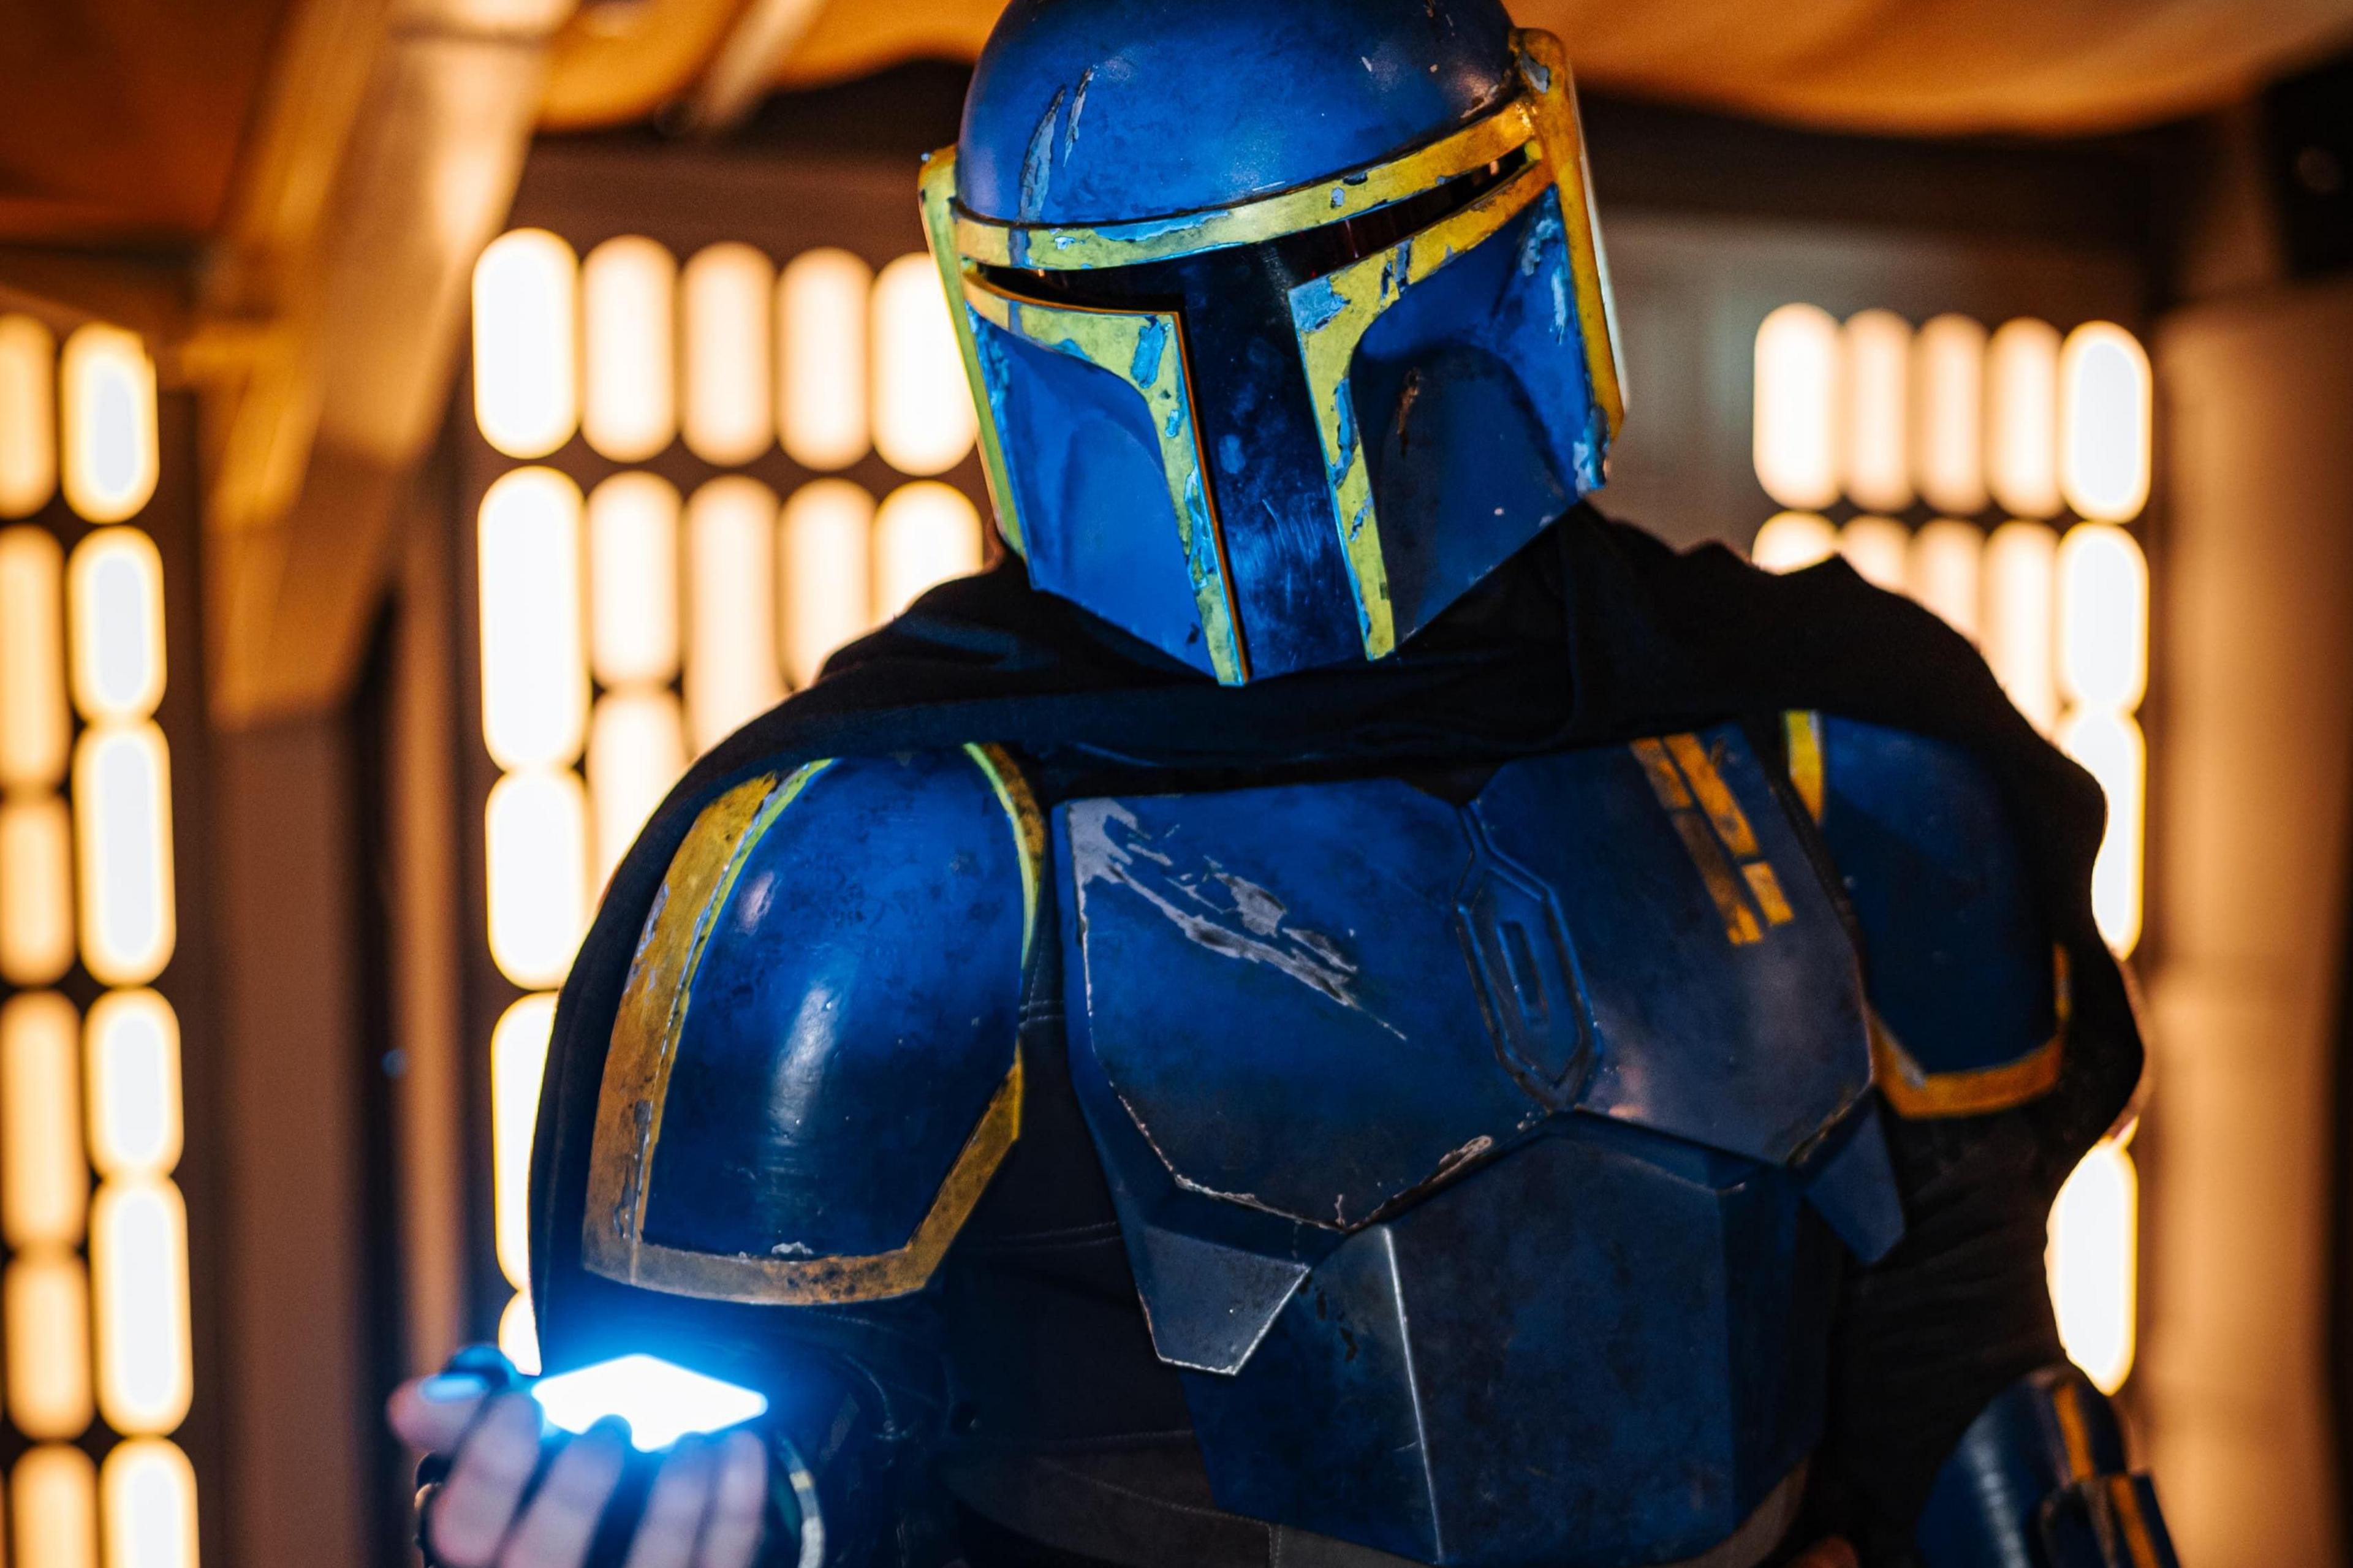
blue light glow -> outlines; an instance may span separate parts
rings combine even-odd
[[[628,1422],[633,1446],[642,1452],[666,1448],[686,1435],[716,1432],[754,1418],[767,1411],[769,1400],[762,1394],[672,1364],[652,1355],[634,1353],[540,1380],[530,1390],[554,1426],[580,1434],[608,1415]]]

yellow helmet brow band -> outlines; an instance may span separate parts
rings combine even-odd
[[[1525,95],[1460,131],[1376,166],[1236,205],[1167,217],[1090,226],[1008,225],[958,212],[954,226],[956,250],[968,262],[1035,270],[1085,270],[1136,265],[1274,239],[1356,216],[1413,196],[1525,150],[1536,139],[1540,114],[1536,103]]]
[[[956,151],[952,145],[927,157],[919,182],[919,202],[928,246],[939,271],[967,382],[978,419],[977,439],[984,473],[999,530],[1008,546],[1018,555],[1027,549],[1003,447],[1002,435],[994,414],[971,321],[964,310],[955,308],[965,267],[956,251],[955,214]]]

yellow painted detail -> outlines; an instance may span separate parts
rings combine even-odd
[[[1604,412],[1613,440],[1622,426],[1625,400],[1617,363],[1614,310],[1597,220],[1590,172],[1570,67],[1565,47],[1554,34],[1527,28],[1517,33],[1522,69],[1533,90],[1537,138],[1557,179],[1577,300],[1578,317],[1594,396]]]
[[[1182,333],[1174,313],[1082,309],[1029,300],[968,274],[962,279],[962,297],[977,315],[1010,334],[1050,351],[1072,356],[1118,377],[1143,397],[1161,457],[1163,471],[1213,670],[1223,684],[1240,684],[1248,679],[1248,666],[1230,595],[1223,546],[1207,477],[1202,474]],[[1148,332],[1162,339],[1157,352],[1138,355]],[[1148,383],[1137,374],[1140,365],[1154,372]]]
[[[1004,749],[994,744],[968,744],[964,748],[988,779],[1015,834],[1023,887],[1023,962],[1027,963],[1035,932],[1046,847],[1046,832],[1043,816],[1021,770]]]
[[[1532,164],[1467,206],[1388,248],[1360,258],[1301,288],[1325,297],[1317,320],[1300,327],[1300,348],[1326,463],[1338,526],[1357,600],[1365,656],[1375,660],[1395,650],[1396,636],[1386,569],[1372,505],[1370,472],[1350,401],[1349,376],[1361,339],[1407,289],[1493,235],[1535,201],[1551,182],[1543,164]]]
[[[1812,819],[1818,824],[1823,820],[1826,799],[1826,779],[1819,714],[1794,710],[1784,714],[1788,771],[1791,783]]]
[[[1722,918],[1728,941],[1736,947],[1760,942],[1762,933],[1756,913],[1748,906],[1718,843],[1701,818],[1693,812],[1674,812],[1671,817]]]
[[[1631,742],[1630,749],[1642,766],[1652,788],[1662,805],[1671,810],[1689,810],[1693,805],[1693,800],[1680,774],[1674,767],[1663,744],[1656,739],[1641,739]]]
[[[1794,913],[1784,894],[1771,864],[1760,859],[1742,866],[1742,873],[1768,926],[1778,926],[1788,923],[1794,919]]]
[[[2080,1482],[2094,1479],[2096,1473],[2086,1419],[2081,1405],[2081,1389],[2071,1380],[2062,1380],[2052,1386],[2052,1407],[2059,1427],[2072,1481]]]
[[[804,1258],[702,1254],[645,1241],[645,1215],[666,1099],[697,970],[712,933],[754,848],[787,807],[831,762],[820,761],[739,784],[702,810],[673,858],[631,964],[606,1058],[592,1138],[582,1239],[584,1266],[599,1276],[675,1294],[739,1301],[795,1304],[866,1300],[910,1293],[923,1287],[1019,1133],[1024,1070],[1018,1044],[1012,1064],[911,1239],[900,1248],[874,1256]],[[1008,815],[1023,868],[1025,961],[1036,916],[1044,849],[1043,820],[1024,778],[997,747],[967,746]]]
[[[1760,854],[1753,829],[1707,751],[1694,734],[1668,736],[1664,745],[1690,784],[1693,792],[1728,852],[1745,861]]]
[[[2141,1511],[2138,1491],[2130,1477],[2109,1477],[2108,1485],[2112,1509],[2120,1527],[2133,1568],[2160,1568],[2160,1561],[2147,1521]]]
[[[962,256],[978,264],[1037,270],[1082,270],[1138,265],[1274,239],[1364,214],[1412,196],[1504,158],[1530,143],[1538,111],[1530,98],[1521,98],[1458,132],[1363,171],[1230,206],[1180,217],[1090,226],[1008,225],[967,215],[957,216],[954,238]]]
[[[970,321],[955,305],[965,268],[956,247],[955,209],[956,153],[953,145],[932,154],[924,163],[919,181],[919,198],[927,242],[941,276],[968,384],[978,416],[978,440],[984,472],[1001,533],[1009,548],[1018,553],[1024,552],[1024,536],[1008,472],[1001,435],[993,414]]]
[[[2051,1038],[2018,1060],[1988,1068],[1932,1074],[1922,1068],[1873,1011],[1868,1016],[1876,1084],[1894,1110],[1909,1121],[1993,1113],[2024,1104],[2049,1091],[2058,1082],[2064,1065],[2065,1042],[2072,1016],[2070,965],[2065,947],[2053,945],[2055,1029]]]
[[[1023,1067],[1018,1047],[1015,1060],[945,1178],[931,1207],[907,1244],[890,1252],[870,1256],[803,1258],[702,1254],[643,1242],[632,1248],[627,1273],[592,1265],[599,1274],[673,1294],[769,1305],[845,1304],[913,1294],[928,1282],[1018,1136],[1024,1092]]]

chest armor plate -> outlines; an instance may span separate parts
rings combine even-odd
[[[1461,806],[1395,779],[1070,802],[1055,813],[1074,1079],[1105,1165],[1158,1353],[1180,1367],[1219,1501],[1231,1510],[1435,1563],[1599,1565],[1672,1561],[1728,1537],[1816,1439],[1836,1235],[1873,1258],[1902,1230],[1883,1143],[1869,1110],[1870,1058],[1852,941],[1736,728],[1511,763]]]

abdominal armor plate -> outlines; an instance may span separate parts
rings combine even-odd
[[[1732,1535],[1816,1439],[1836,1242],[1875,1258],[1903,1228],[1869,1090],[1871,1065],[1853,947],[1741,732],[1725,728],[1510,763],[1460,807],[1396,779],[1071,802],[1056,812],[1074,1077],[1110,1180],[1156,1349],[1181,1368],[1218,1500],[1229,1510],[1433,1563],[1590,1568],[1688,1557]]]

